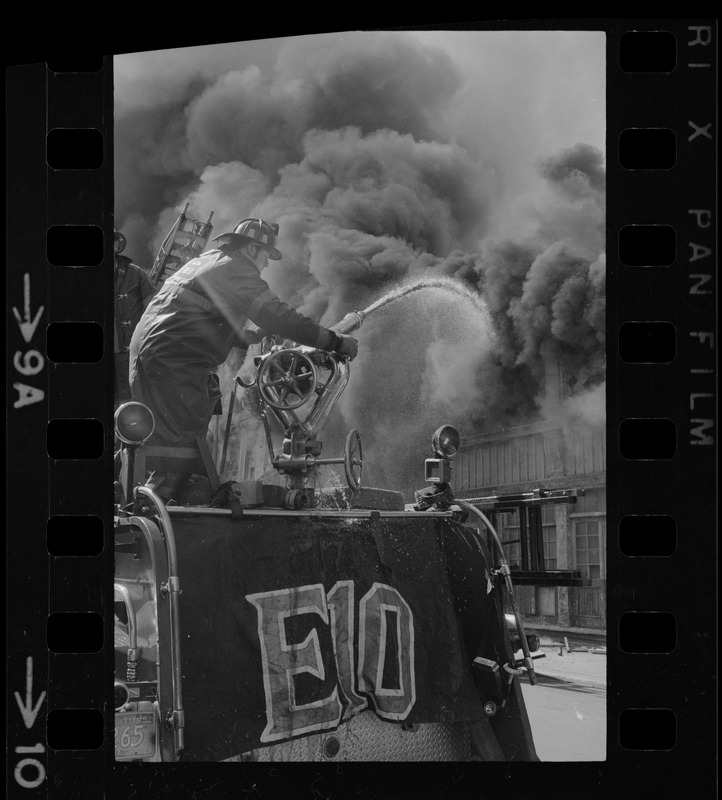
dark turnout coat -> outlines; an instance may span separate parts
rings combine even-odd
[[[204,473],[196,438],[205,437],[217,397],[209,389],[209,374],[226,360],[233,347],[247,347],[242,335],[243,327],[249,319],[268,334],[277,334],[303,345],[329,350],[336,341],[335,334],[292,309],[277,297],[261,277],[255,265],[242,254],[229,252],[224,248],[211,250],[190,261],[169,278],[151,301],[135,329],[130,347],[130,381],[133,399],[149,406],[155,417],[155,429],[146,449],[148,470]]]

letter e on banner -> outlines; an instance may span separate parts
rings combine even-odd
[[[336,685],[328,697],[305,704],[296,703],[295,675],[308,673],[322,681],[326,678],[317,625],[329,626],[329,617],[325,591],[321,584],[305,586],[247,595],[246,600],[255,606],[258,616],[258,632],[262,658],[267,724],[260,738],[264,742],[271,742],[314,731],[336,727],[341,720],[342,706]],[[315,615],[318,623],[301,643],[287,643],[286,620],[295,615]]]

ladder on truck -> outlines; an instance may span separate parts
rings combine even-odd
[[[165,238],[160,248],[150,271],[149,277],[154,286],[159,286],[187,262],[198,256],[204,251],[213,229],[211,222],[213,211],[205,222],[187,216],[188,202],[185,206]]]
[[[545,568],[541,507],[544,505],[566,503],[573,504],[577,502],[577,497],[585,494],[584,489],[568,489],[564,490],[535,490],[531,492],[515,494],[504,494],[463,499],[487,514],[496,529],[499,515],[517,511],[519,523],[520,569],[512,569],[513,583],[517,585],[556,586],[581,586],[588,585],[589,581],[581,576],[581,572],[574,570],[552,570]],[[503,544],[516,544],[517,540]]]

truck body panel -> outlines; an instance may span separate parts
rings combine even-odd
[[[469,758],[536,758],[517,677],[496,677],[496,685],[478,673],[473,659],[504,663],[510,648],[500,591],[495,586],[489,555],[477,532],[448,513],[310,510],[303,513],[250,508],[239,516],[212,509],[169,508],[177,561],[182,698],[183,750],[176,755],[185,761],[270,760],[465,760]],[[138,619],[147,617],[148,597],[157,592],[159,642],[158,693],[163,760],[170,756],[173,711],[170,631],[168,600],[161,581],[148,581],[152,523],[136,517],[123,521],[116,560],[116,583],[133,586],[139,598]],[[144,554],[135,557],[128,542],[136,536]],[[150,588],[139,592],[142,575]],[[144,660],[144,679],[149,677],[149,663]],[[150,642],[145,653],[152,660]]]

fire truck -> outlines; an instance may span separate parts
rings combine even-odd
[[[409,505],[400,491],[363,486],[364,453],[359,431],[349,431],[341,455],[324,457],[320,433],[349,381],[350,366],[346,357],[282,341],[255,358],[256,378],[242,386],[256,395],[271,460],[280,481],[222,482],[205,439],[197,441],[207,473],[207,491],[168,503],[146,484],[144,446],[155,428],[152,410],[138,402],[123,403],[115,413],[115,434],[122,447],[122,479],[117,482],[114,523],[115,755],[119,761],[538,761],[521,687],[522,679],[535,685],[534,659],[539,637],[527,636],[514,596],[511,571],[492,521],[479,507],[454,497],[450,483],[453,459],[462,442],[453,425],[441,425],[431,436],[432,456],[419,465],[424,484]],[[347,485],[323,488],[317,477],[326,465],[342,466]],[[345,335],[360,328],[366,312],[349,313],[333,330]],[[271,425],[283,434],[282,448],[275,452]]]

